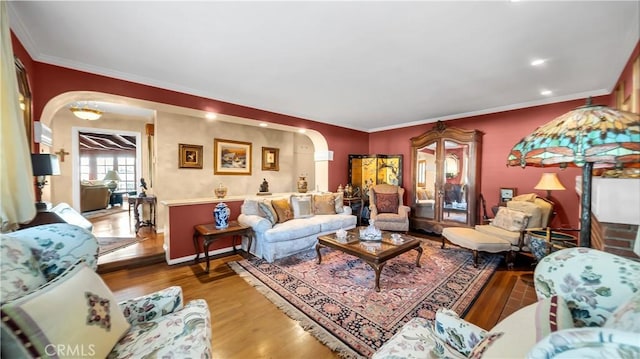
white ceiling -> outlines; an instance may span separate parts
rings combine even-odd
[[[374,131],[610,93],[639,38],[640,30],[640,1],[511,2],[507,1],[478,2],[244,2],[148,2],[60,2],[22,1],[9,3],[11,27],[34,60],[191,94],[365,131]],[[529,63],[536,58],[548,60],[542,67],[532,67]],[[541,96],[542,89],[554,91],[552,96]]]

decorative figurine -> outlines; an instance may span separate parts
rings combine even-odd
[[[269,183],[265,180],[267,179],[263,179],[263,181],[260,186],[260,192],[256,194],[259,195],[268,195],[272,194],[269,192]]]
[[[147,190],[147,186],[146,182],[144,178],[140,178],[140,193],[137,195],[140,197],[146,197],[146,193],[145,191]]]

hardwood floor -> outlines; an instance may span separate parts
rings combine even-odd
[[[298,358],[302,357],[325,358],[339,358],[336,354],[303,329],[231,269],[226,263],[243,259],[241,254],[222,256],[212,259],[210,273],[204,273],[204,262],[195,265],[191,262],[170,266],[165,263],[163,254],[159,263],[147,263],[145,258],[157,256],[162,252],[163,236],[143,228],[139,233],[145,240],[132,246],[101,257],[99,272],[118,300],[135,297],[175,285],[183,287],[185,301],[200,298],[207,300],[211,313],[213,358]],[[485,329],[490,329],[500,320],[512,312],[535,301],[531,279],[532,268],[526,257],[518,257],[515,270],[507,270],[504,265],[494,274],[465,316],[467,320]],[[126,211],[109,218],[96,219],[94,223],[94,233],[105,236],[133,235]]]

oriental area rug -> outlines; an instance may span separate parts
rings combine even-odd
[[[380,293],[374,290],[374,270],[360,259],[333,249],[322,248],[322,264],[317,264],[315,249],[270,263],[255,257],[229,264],[238,274],[323,343],[346,358],[369,357],[398,331],[410,319],[417,316],[433,319],[438,308],[442,307],[451,309],[462,315],[469,307],[495,271],[501,260],[501,255],[481,254],[478,268],[474,268],[470,251],[456,247],[440,248],[440,243],[424,239],[422,246],[424,251],[419,269],[415,264],[417,251],[410,251],[386,262],[380,276]]]
[[[113,252],[120,249],[130,246],[139,242],[146,238],[132,238],[110,237],[97,237],[98,242],[99,246],[99,257]]]

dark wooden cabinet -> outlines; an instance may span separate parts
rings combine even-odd
[[[412,209],[410,221],[410,228],[440,234],[443,228],[452,226],[471,227],[478,223],[479,214],[478,205],[480,174],[481,132],[476,130],[468,130],[445,126],[443,122],[438,122],[433,129],[411,139],[411,170],[412,185],[410,196],[410,205]]]

